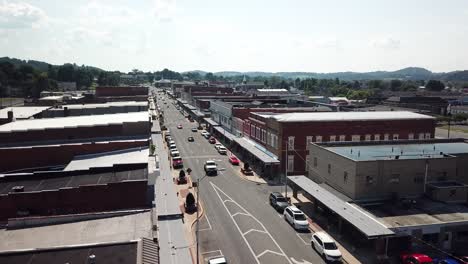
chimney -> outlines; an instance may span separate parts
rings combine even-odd
[[[14,114],[12,110],[11,110],[7,112],[7,118],[8,122],[12,122],[14,118]]]

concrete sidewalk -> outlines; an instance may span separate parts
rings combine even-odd
[[[337,241],[335,239],[337,246],[342,254],[343,259],[343,263],[353,264],[357,264],[362,263],[352,255],[344,246]],[[313,204],[307,198],[300,193],[298,193],[298,197],[297,199],[289,194],[289,196],[287,196],[291,198],[291,204],[295,205],[300,204],[307,203]],[[313,233],[321,231],[327,233],[324,229],[311,219],[308,217],[309,224],[309,228]],[[310,215],[308,208],[304,208],[304,206],[301,206],[301,210],[307,215]],[[284,192],[283,195],[285,195]]]

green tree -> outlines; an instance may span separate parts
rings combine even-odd
[[[390,89],[393,91],[399,91],[403,84],[404,83],[400,80],[396,79],[395,80],[391,80],[390,83]]]
[[[59,81],[66,82],[70,82],[74,81],[75,70],[73,65],[71,64],[65,64],[61,66],[60,65],[57,71],[57,80]]]
[[[215,81],[216,79],[216,77],[213,73],[209,72],[207,74],[206,72],[204,79],[205,77],[205,80],[211,81]]]
[[[426,85],[425,88],[431,91],[442,91],[445,87],[445,86],[441,81],[437,80],[429,80]]]

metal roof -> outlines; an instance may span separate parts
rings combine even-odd
[[[220,124],[219,124],[212,119],[210,118],[204,118],[205,122],[206,122],[212,126],[220,126]]]
[[[384,120],[413,120],[426,119],[433,120],[436,118],[429,116],[406,111],[381,111],[379,112],[311,112],[291,113],[279,114],[272,117],[273,118],[280,122],[317,122],[340,121],[361,121]]]
[[[280,162],[277,158],[272,157],[263,151],[258,148],[248,140],[242,137],[243,138],[234,138],[233,140],[237,143],[242,147],[262,161],[263,163],[268,164],[278,163]]]
[[[220,126],[216,126],[215,125],[214,130],[217,130],[220,134],[224,136],[228,139],[232,141],[233,140],[237,137],[233,134],[224,129],[224,128]]]
[[[143,101],[121,101],[117,102],[111,102],[95,104],[76,104],[62,105],[62,110],[65,106],[69,109],[77,109],[98,108],[106,108],[115,107],[136,106],[147,106],[149,102]]]
[[[126,113],[84,116],[78,116],[58,118],[49,118],[29,120],[24,120],[10,123],[0,126],[0,132],[28,131],[29,130],[57,129],[95,126],[111,125],[127,123],[145,122],[149,122],[149,115],[147,111],[143,112]]]
[[[361,209],[356,205],[342,200],[332,193],[322,187],[321,186],[305,176],[288,176],[288,179],[306,192],[311,195],[344,219],[345,220],[354,226],[369,238],[374,238],[393,235],[395,233],[380,222],[370,214]]]

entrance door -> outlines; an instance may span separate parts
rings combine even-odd
[[[444,236],[443,245],[442,245],[445,250],[450,250],[451,248],[452,236],[452,232],[445,232]]]

